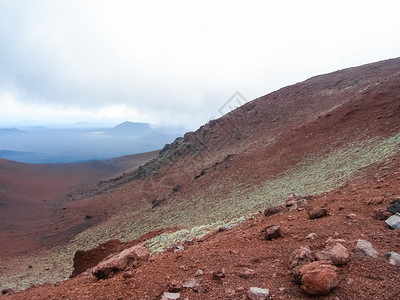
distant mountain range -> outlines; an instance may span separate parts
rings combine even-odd
[[[127,121],[125,122],[120,124],[106,131],[105,132],[105,133],[113,135],[144,135],[151,132],[152,130],[151,125],[148,123],[136,123]]]
[[[6,128],[0,129],[0,158],[28,163],[67,163],[109,159],[115,157],[147,152],[162,149],[165,144],[173,142],[178,136],[182,136],[185,131],[182,129],[172,128],[165,126],[156,127],[148,123],[136,123],[128,121],[111,128],[57,128],[33,127],[22,130],[15,128]]]

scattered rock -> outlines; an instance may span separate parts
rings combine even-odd
[[[307,246],[305,247],[301,246],[300,248],[292,252],[289,259],[289,268],[292,270],[293,274],[297,277],[299,273],[299,269],[303,266],[308,264],[314,261],[315,260],[314,256],[311,251],[311,249]]]
[[[280,212],[279,208],[275,206],[276,207],[269,207],[264,210],[264,216],[267,217],[271,216]]]
[[[134,277],[134,275],[131,271],[127,271],[123,273],[122,276],[124,279],[129,279]]]
[[[387,253],[386,254],[387,259],[388,257],[389,263],[389,264],[397,266],[400,266],[400,254],[399,254],[395,252],[389,252]]]
[[[288,207],[295,205],[301,198],[301,197],[296,195],[293,193],[292,193],[286,198],[285,202],[285,206]]]
[[[392,216],[385,221],[388,226],[393,229],[396,230],[400,229],[400,213],[396,213],[396,214]]]
[[[168,291],[168,292],[175,293],[176,293],[182,290],[183,286],[182,283],[177,280],[172,280],[168,285],[167,287]]]
[[[168,292],[164,292],[164,294],[162,296],[161,300],[170,300],[179,299],[180,297],[180,293],[174,293]]]
[[[200,277],[198,276],[203,276],[204,273],[203,270],[200,269],[196,271],[195,276]]]
[[[213,275],[213,279],[217,279],[218,280],[225,277],[226,276],[225,269],[226,268],[222,268],[222,269],[218,271],[215,271],[211,274]]]
[[[337,286],[338,282],[337,275],[337,267],[333,266],[331,262],[327,261],[315,261],[300,268],[299,273],[300,278],[301,288],[306,294],[315,296],[328,294],[333,288]]]
[[[354,254],[356,257],[367,258],[375,258],[379,256],[378,252],[375,250],[373,248],[371,243],[365,240],[358,240],[357,243]]]
[[[252,269],[246,268],[239,273],[239,277],[246,279],[254,278],[256,276],[256,272]]]
[[[400,213],[400,199],[396,199],[396,201],[395,199],[387,209],[387,211],[391,213],[392,214]]]
[[[185,288],[193,289],[200,286],[200,283],[198,279],[194,278],[189,278],[189,279],[185,281],[182,283],[182,287]]]
[[[269,289],[263,289],[256,287],[250,287],[249,291],[248,292],[248,298],[251,300],[264,300],[269,298]]]
[[[315,254],[317,260],[322,261],[331,261],[333,265],[342,265],[348,263],[350,260],[350,256],[348,251],[346,247],[345,247],[340,243],[336,242],[336,243],[329,242],[325,249]]]
[[[314,219],[321,218],[327,215],[327,209],[323,207],[318,207],[311,209],[307,211],[308,214],[310,219]]]
[[[140,244],[127,249],[126,249],[120,253],[112,257],[105,261],[101,262],[93,268],[93,275],[100,279],[101,278],[107,278],[116,271],[120,271],[124,269],[129,266],[137,266],[139,261],[148,260],[150,252],[146,247]]]
[[[346,216],[347,219],[352,219],[356,218],[356,214],[352,213]]]
[[[281,232],[280,225],[272,225],[265,228],[265,239],[268,240],[272,240],[270,239],[281,237]]]
[[[306,238],[307,239],[309,239],[314,240],[316,237],[316,233],[311,233],[307,235]]]
[[[385,220],[391,216],[391,213],[387,211],[386,211],[382,208],[375,208],[373,212],[373,218],[379,220]]]

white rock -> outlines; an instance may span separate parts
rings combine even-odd
[[[389,252],[388,255],[389,260],[389,264],[397,266],[400,266],[400,254],[399,254],[395,252]]]
[[[256,287],[251,287],[248,293],[248,298],[252,300],[263,300],[268,299],[269,295],[269,289],[263,289]]]
[[[357,243],[354,254],[356,257],[367,258],[377,258],[379,255],[379,253],[373,248],[371,243],[365,240],[358,240]]]
[[[179,299],[180,297],[180,293],[176,293],[164,292],[163,296],[162,296],[161,300],[170,300]]]
[[[307,239],[312,239],[313,241],[316,237],[316,233],[311,233],[306,236]]]
[[[385,221],[387,225],[393,229],[398,230],[400,229],[400,213],[395,213],[397,214],[393,215]]]

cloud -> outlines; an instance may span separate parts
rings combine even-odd
[[[44,120],[46,114],[55,115],[67,111],[75,118],[95,119],[99,116],[116,120],[127,117],[132,121],[146,119],[160,123],[178,123],[194,127],[208,120],[231,95],[239,91],[250,100],[284,86],[320,73],[397,56],[400,42],[397,38],[399,4],[395,1],[339,1],[329,4],[319,1],[251,1],[247,2],[229,1],[205,1],[199,2],[177,1],[43,1],[26,1],[16,0],[0,2],[0,94],[13,95],[14,105],[32,109],[40,107]],[[3,111],[0,118],[19,119],[33,115],[31,111],[16,109],[7,113]],[[109,110],[109,115],[99,112]]]

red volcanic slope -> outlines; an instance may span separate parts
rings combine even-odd
[[[81,231],[100,221],[100,217],[94,215],[90,209],[81,210],[79,206],[72,209],[68,209],[69,202],[73,200],[71,192],[94,185],[100,180],[105,180],[125,172],[130,172],[139,166],[157,155],[158,151],[153,152],[129,156],[108,160],[77,164],[26,164],[0,159],[0,243],[2,247],[1,256],[6,257],[11,255],[28,253],[35,249],[51,247],[61,241],[65,241]],[[85,219],[85,215],[92,215],[90,219]]]

